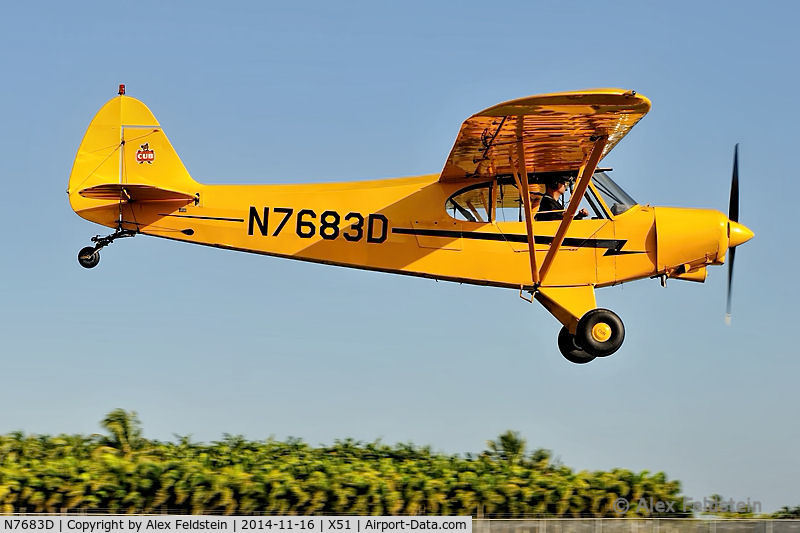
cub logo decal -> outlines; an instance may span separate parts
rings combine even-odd
[[[146,163],[150,164],[154,161],[155,155],[154,150],[149,148],[149,143],[145,143],[140,145],[140,149],[136,151],[136,160],[139,164]]]

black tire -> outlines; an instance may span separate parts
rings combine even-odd
[[[575,336],[575,343],[589,353],[597,357],[606,357],[617,351],[623,343],[625,335],[624,325],[619,316],[609,310],[598,308],[590,311],[583,315],[578,323]]]
[[[569,331],[566,327],[562,327],[558,336],[558,346],[563,356],[569,361],[576,364],[583,364],[588,363],[596,358],[576,345],[574,336]]]
[[[78,261],[81,266],[88,269],[94,268],[99,263],[100,257],[99,251],[98,251],[93,247],[84,247],[79,251],[78,256]]]

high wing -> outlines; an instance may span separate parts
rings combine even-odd
[[[440,177],[440,181],[449,182],[472,178],[488,178],[521,170],[517,162],[517,144],[521,139],[524,149],[523,163],[527,172],[578,171],[589,155],[598,137],[608,137],[600,159],[609,153],[613,148],[650,109],[650,100],[632,91],[620,89],[592,89],[582,91],[547,94],[527,97],[498,104],[471,116],[463,124]]]

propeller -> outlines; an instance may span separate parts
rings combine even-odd
[[[739,190],[738,167],[738,142],[735,146],[729,205],[728,239],[730,243],[731,231],[731,226],[730,221],[738,223],[739,215]],[[725,321],[727,325],[731,325],[732,279],[733,281],[734,266],[736,247],[729,247],[728,282]]]

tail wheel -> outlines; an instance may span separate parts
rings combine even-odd
[[[78,254],[78,261],[81,266],[88,269],[93,268],[99,263],[100,257],[99,251],[98,251],[93,247],[85,247],[80,250]]]
[[[563,356],[569,361],[576,364],[584,364],[590,362],[596,358],[578,347],[575,342],[575,338],[566,327],[562,327],[558,336],[558,346]]]
[[[597,308],[590,311],[583,315],[578,323],[575,336],[575,343],[591,355],[598,357],[609,356],[618,350],[624,341],[625,331],[623,323],[619,316],[609,310]]]

